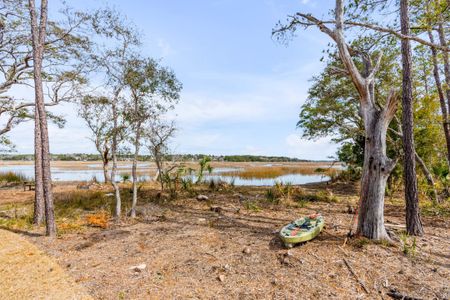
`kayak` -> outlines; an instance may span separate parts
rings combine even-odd
[[[287,248],[291,248],[295,244],[308,241],[316,237],[320,233],[323,228],[325,223],[323,217],[319,214],[314,214],[309,216],[298,219],[283,227],[280,232],[280,236],[284,244]]]

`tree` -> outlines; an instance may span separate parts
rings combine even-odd
[[[98,12],[100,17],[96,17],[92,18],[93,26],[98,39],[105,39],[104,43],[98,43],[92,52],[91,58],[94,71],[99,73],[105,77],[105,81],[102,87],[102,94],[94,97],[101,97],[107,99],[110,107],[112,124],[110,133],[111,145],[110,151],[112,160],[111,177],[111,184],[114,189],[116,204],[114,215],[116,222],[120,222],[122,207],[120,192],[120,187],[116,181],[117,169],[118,153],[120,145],[125,139],[124,135],[126,127],[126,123],[125,118],[127,105],[124,93],[126,89],[125,79],[128,68],[128,63],[134,56],[134,51],[136,47],[140,45],[140,40],[133,26],[125,23],[121,15],[114,11],[108,9]]]
[[[112,113],[109,99],[104,97],[98,97],[87,95],[80,101],[78,114],[82,117],[92,134],[91,139],[94,143],[97,151],[100,155],[102,161],[102,165],[105,183],[110,183],[111,181],[109,166],[109,163],[111,159],[111,140],[113,123],[112,125]]]
[[[42,62],[44,50],[46,34],[48,7],[47,0],[42,0],[40,7],[39,24],[34,0],[29,0],[29,8],[31,23],[31,30],[33,53],[33,68],[35,96],[36,105],[35,112],[35,141],[36,189],[35,191],[38,196],[43,192],[45,206],[46,234],[52,237],[56,236],[56,226],[54,214],[50,164],[50,156],[48,132],[46,110],[45,112],[42,72]],[[40,203],[39,198],[35,203]],[[35,209],[39,211],[40,207]]]
[[[151,120],[147,123],[147,127],[145,132],[145,136],[147,141],[147,146],[155,162],[157,169],[157,173],[155,177],[159,182],[161,187],[162,192],[164,189],[164,159],[168,152],[168,141],[175,135],[176,129],[174,122],[166,122],[160,118],[156,118]]]
[[[386,157],[386,139],[387,129],[396,112],[397,102],[397,92],[392,89],[386,99],[384,107],[378,106],[374,95],[375,77],[380,67],[382,53],[378,53],[377,62],[373,64],[371,56],[365,53],[358,53],[363,61],[363,67],[361,72],[354,61],[352,55],[357,55],[346,42],[344,36],[344,7],[343,0],[336,0],[334,30],[325,25],[322,21],[308,14],[298,13],[289,20],[289,24],[280,26],[274,30],[274,34],[281,34],[293,31],[297,25],[316,26],[333,40],[336,44],[340,58],[345,68],[344,72],[348,74],[359,94],[359,111],[364,124],[365,140],[365,147],[363,170],[361,185],[361,195],[357,233],[371,239],[389,239],[384,224],[384,197],[387,178],[396,165],[396,161]]]
[[[416,172],[415,167],[415,151],[413,129],[413,119],[412,74],[412,58],[410,41],[407,39],[402,39],[401,43],[402,57],[402,128],[403,132],[402,136],[403,140],[404,159],[403,163],[404,167],[404,178],[406,209],[406,226],[408,234],[417,235],[423,235],[423,229],[420,218],[419,207]],[[409,7],[408,0],[400,0],[401,33],[406,36],[410,36]]]
[[[124,83],[130,94],[129,108],[125,113],[131,129],[131,142],[134,148],[132,167],[132,187],[133,191],[132,206],[130,212],[130,216],[134,218],[136,213],[137,197],[137,160],[139,155],[145,122],[151,119],[156,119],[159,115],[163,114],[173,107],[179,100],[179,93],[181,89],[181,85],[175,76],[174,72],[160,65],[155,59],[134,58],[127,62],[128,67],[125,73]]]

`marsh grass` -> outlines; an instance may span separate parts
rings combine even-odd
[[[9,183],[21,183],[27,181],[31,181],[31,179],[19,172],[9,171],[7,172],[0,172],[0,183],[4,182]]]
[[[251,167],[241,170],[223,172],[221,175],[225,176],[229,176],[238,177],[244,179],[265,179],[276,178],[285,175],[293,174],[314,175],[318,175],[320,174],[330,176],[337,173],[338,170],[331,168],[326,169],[318,168],[314,165],[307,165],[303,166],[263,166]]]

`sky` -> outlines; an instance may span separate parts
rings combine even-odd
[[[329,41],[327,36],[314,29],[298,30],[295,38],[287,45],[281,44],[271,37],[271,30],[279,20],[285,20],[286,16],[297,11],[309,12],[319,17],[326,16],[333,4],[332,0],[130,0],[114,0],[104,1],[78,0],[68,2],[73,8],[90,10],[107,5],[118,10],[139,29],[143,38],[142,55],[162,59],[162,64],[172,68],[183,85],[180,103],[175,110],[178,131],[172,143],[172,153],[195,153],[232,155],[237,154],[289,156],[305,159],[326,159],[335,154],[337,147],[327,138],[312,141],[301,139],[301,130],[296,128],[301,105],[306,101],[311,77],[319,74],[323,67],[320,58]],[[49,125],[51,153],[95,153],[95,147],[89,139],[90,134],[82,119],[77,117],[74,105],[64,104],[50,110],[65,116],[67,120],[65,128],[60,129],[53,125]],[[15,127],[9,135],[19,153],[33,153],[33,123],[29,122]],[[50,1],[50,16],[56,13],[59,4]]]

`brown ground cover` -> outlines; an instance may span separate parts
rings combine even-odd
[[[307,192],[330,191],[339,202],[303,202],[288,201],[275,205],[264,200],[266,189],[257,187],[208,190],[205,186],[193,194],[183,193],[178,200],[165,201],[163,197],[158,197],[155,189],[148,187],[141,194],[138,221],[124,219],[118,226],[109,221],[106,228],[88,226],[84,223],[72,231],[66,231],[54,241],[28,234],[42,232],[42,229],[26,229],[26,237],[50,256],[96,299],[165,299],[169,298],[224,299],[388,299],[387,293],[394,289],[402,294],[425,299],[447,299],[450,295],[450,222],[447,216],[424,216],[426,235],[415,240],[402,236],[404,217],[401,202],[387,202],[386,207],[386,224],[395,237],[393,245],[373,243],[363,239],[353,238],[343,247],[352,215],[348,213],[348,205],[355,207],[357,191],[355,186],[339,184],[314,184],[303,187]],[[294,218],[319,211],[325,217],[326,227],[317,239],[289,250],[284,249],[277,236],[277,230]],[[209,196],[209,201],[196,201],[195,193],[202,193]],[[144,263],[146,268],[133,268]]]

